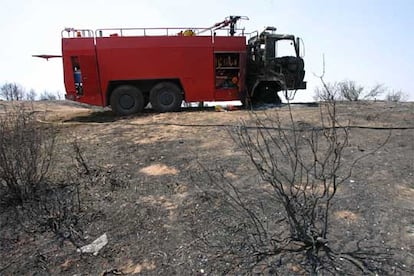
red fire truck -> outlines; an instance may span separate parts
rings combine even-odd
[[[245,18],[240,16],[231,16],[209,28],[132,28],[85,30],[68,28],[62,31],[62,51],[66,99],[99,106],[110,106],[117,115],[127,115],[140,112],[150,103],[153,109],[159,112],[167,112],[179,110],[183,102],[228,101],[239,100],[245,103],[267,102],[280,103],[278,91],[306,89],[304,62],[300,55],[300,39],[290,35],[275,34],[275,28],[267,28],[262,33],[245,34],[244,30],[236,27],[237,20]],[[292,49],[292,55],[280,56],[277,48],[282,41]],[[47,58],[52,56],[42,55]]]

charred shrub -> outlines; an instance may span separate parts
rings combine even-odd
[[[6,109],[0,116],[0,202],[3,207],[11,207],[2,209],[13,213],[13,217],[17,219],[14,225],[18,228],[22,227],[25,232],[38,232],[51,231],[63,240],[68,239],[75,243],[80,229],[78,224],[80,208],[79,186],[73,181],[59,179],[52,175],[51,165],[54,157],[57,134],[56,128],[49,124],[41,123],[33,109],[23,105],[17,105]]]
[[[0,115],[0,178],[2,194],[2,200],[12,200],[20,204],[30,199],[34,196],[48,173],[51,164],[56,138],[56,132],[54,128],[42,126],[36,119],[34,111],[21,106],[19,106],[5,110],[6,112]]]
[[[229,169],[224,165],[213,170],[203,167],[203,171],[207,174],[208,187],[201,187],[203,191],[209,195],[210,206],[206,207],[198,215],[208,214],[202,218],[209,221],[209,230],[200,229],[194,234],[200,242],[201,253],[209,257],[210,262],[207,266],[219,271],[228,270],[236,273],[248,271],[274,275],[290,275],[295,270],[298,274],[323,275],[386,274],[396,270],[406,272],[404,266],[400,266],[393,260],[395,252],[388,248],[370,245],[361,241],[355,245],[348,241],[332,234],[332,206],[336,203],[338,188],[345,184],[360,161],[383,147],[387,142],[389,137],[375,148],[365,153],[353,153],[349,151],[349,133],[350,127],[339,123],[335,100],[330,100],[320,105],[320,124],[312,125],[296,121],[289,106],[288,118],[281,118],[278,113],[271,115],[260,115],[253,113],[250,121],[244,121],[229,131],[238,148],[249,159],[260,179],[255,183],[245,180],[250,176],[235,177],[227,176]],[[191,228],[197,230],[197,221]]]
[[[19,222],[27,232],[43,232],[50,231],[54,233],[60,242],[67,240],[77,245],[79,240],[82,236],[82,228],[80,224],[81,214],[81,204],[79,196],[79,190],[77,185],[60,183],[61,184],[55,184],[43,182],[33,197],[29,200],[25,201],[22,205],[17,207],[17,213]]]

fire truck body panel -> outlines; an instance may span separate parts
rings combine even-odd
[[[96,42],[97,54],[100,66],[101,81],[103,90],[108,93],[108,99],[110,96],[111,84],[126,81],[148,81],[149,85],[142,84],[143,90],[147,90],[158,80],[169,80],[178,81],[185,93],[185,101],[197,101],[199,98],[212,100],[214,96],[213,89],[213,77],[212,79],[213,66],[212,49],[208,42],[208,37],[185,37],[185,42],[174,37],[116,37],[114,38],[98,38]],[[150,91],[143,91],[144,94]]]
[[[74,38],[62,38],[62,45],[65,85],[67,93],[67,98],[94,105],[103,106],[109,105],[111,93],[116,86],[127,83],[137,85],[147,97],[152,86],[161,81],[170,81],[178,84],[184,92],[184,101],[189,102],[212,101],[225,101],[238,100],[244,84],[244,67],[246,55],[246,37],[178,36],[144,36],[128,37],[116,36],[91,38],[86,37]],[[234,72],[238,84],[233,87],[216,87],[216,81],[221,78],[216,71],[217,56],[225,55],[229,53],[237,57],[237,67]],[[75,73],[79,68],[81,72],[81,87],[76,88]]]

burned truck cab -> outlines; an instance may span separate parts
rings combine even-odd
[[[247,66],[246,85],[252,102],[277,103],[282,102],[276,92],[291,90],[306,89],[306,82],[304,82],[305,71],[304,68],[304,61],[301,54],[301,40],[292,35],[276,34],[276,28],[272,27],[267,27],[264,31],[251,37],[248,41],[247,50]]]

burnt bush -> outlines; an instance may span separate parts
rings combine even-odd
[[[406,96],[402,91],[398,91],[392,90],[394,91],[389,91],[386,96],[386,101],[393,102],[399,102],[404,101],[406,100]]]
[[[4,83],[0,88],[0,98],[3,98],[4,100],[11,101],[18,101],[23,100],[25,95],[25,91],[23,87],[20,85],[16,83]]]
[[[81,227],[79,220],[82,213],[80,190],[85,182],[91,181],[85,178],[81,170],[72,170],[70,175],[59,173],[52,169],[52,163],[55,163],[57,138],[58,130],[51,124],[41,123],[36,112],[32,108],[22,105],[16,105],[5,110],[0,117],[0,203],[4,211],[11,212],[10,216],[16,218],[12,223],[18,228],[29,233],[50,231],[57,235],[60,241],[68,240],[77,245],[82,235]]]
[[[392,271],[406,272],[404,266],[394,260],[394,248],[371,245],[369,241],[348,241],[332,235],[332,221],[333,207],[337,201],[338,188],[345,184],[361,160],[375,152],[386,144],[389,137],[376,148],[364,152],[352,153],[349,147],[349,127],[338,122],[335,99],[320,104],[320,124],[316,125],[301,124],[295,120],[291,109],[288,120],[280,118],[277,113],[271,116],[252,114],[251,120],[229,130],[231,135],[237,146],[251,162],[259,177],[256,184],[244,183],[247,176],[243,174],[240,179],[228,177],[229,167],[207,168],[201,165],[208,178],[206,187],[200,186],[205,194],[206,201],[211,203],[196,215],[202,217],[197,220],[208,220],[209,229],[197,229],[197,221],[191,226],[202,255],[208,256],[209,262],[208,266],[214,270],[236,273],[249,271],[253,273],[268,273],[272,275],[285,275],[295,271],[299,274],[322,275],[388,274]]]
[[[2,200],[12,200],[20,204],[34,197],[48,173],[52,160],[56,138],[56,130],[50,126],[44,126],[36,120],[34,111],[30,108],[22,106],[16,106],[5,110],[4,114],[0,115],[0,178],[2,194]]]
[[[369,89],[363,86],[358,84],[355,81],[345,80],[340,82],[330,83],[325,83],[320,87],[315,87],[315,93],[314,97],[315,101],[328,101],[332,100],[345,101],[350,101],[373,100],[378,100],[380,96],[381,96],[389,90],[382,84],[377,84]]]
[[[82,226],[80,222],[82,213],[79,192],[79,186],[72,183],[63,183],[55,184],[43,182],[35,194],[30,200],[26,200],[22,205],[17,206],[16,210],[18,221],[26,232],[44,232],[48,231],[53,232],[60,242],[67,240],[77,246],[83,237]]]

